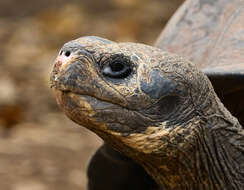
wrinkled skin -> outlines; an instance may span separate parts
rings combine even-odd
[[[191,63],[179,56],[164,52],[159,49],[141,44],[127,43],[117,43],[97,37],[83,37],[65,44],[61,50],[51,74],[51,82],[56,91],[58,103],[68,117],[75,122],[89,129],[97,134],[111,147],[139,163],[162,189],[176,190],[189,189],[244,189],[244,132],[237,119],[230,114],[217,97],[208,78]]]

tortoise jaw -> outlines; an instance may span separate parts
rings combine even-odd
[[[126,136],[132,134],[140,133],[146,130],[150,123],[152,122],[149,118],[145,117],[137,111],[128,109],[118,104],[86,94],[76,93],[72,91],[68,90],[63,91],[56,88],[56,97],[58,104],[70,119],[74,121],[80,125],[92,130],[96,133],[97,132],[93,130],[99,130],[105,133],[110,133],[117,132],[117,135],[122,136]]]

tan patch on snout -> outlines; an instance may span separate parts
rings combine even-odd
[[[107,132],[109,130],[108,129],[105,123],[98,122],[95,118],[96,110],[92,108],[92,107],[89,102],[88,102],[80,95],[69,92],[70,93],[64,94],[62,91],[56,90],[56,95],[57,101],[59,105],[68,117],[74,121],[78,124],[91,130],[98,134],[102,134]]]
[[[91,118],[94,117],[95,113],[96,115],[96,112],[88,102],[81,96],[71,93],[69,93],[69,97],[73,100],[74,100],[77,105],[77,107],[81,110],[85,110],[83,111],[86,116]]]

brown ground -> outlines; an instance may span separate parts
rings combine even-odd
[[[39,1],[27,0],[0,0],[0,129],[0,190],[45,190],[49,189],[70,190],[81,190],[86,188],[86,176],[85,171],[89,159],[96,149],[102,142],[98,137],[83,128],[79,127],[64,116],[57,107],[54,94],[49,87],[49,73],[54,59],[63,43],[83,35],[95,35],[118,41],[126,41],[141,42],[152,44],[171,15],[183,0],[103,0],[85,0],[81,1],[75,0],[43,0]]]

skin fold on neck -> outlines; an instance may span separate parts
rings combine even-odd
[[[219,105],[217,110],[215,110],[217,114],[210,116],[197,116],[193,118],[184,125],[184,129],[180,126],[166,127],[165,122],[156,127],[152,126],[147,128],[143,133],[131,134],[126,137],[122,137],[114,132],[109,132],[113,135],[107,135],[101,134],[105,141],[112,142],[110,145],[135,160],[145,168],[145,169],[163,189],[178,190],[187,189],[224,189],[228,190],[235,189],[242,189],[243,185],[242,179],[244,162],[243,157],[244,149],[242,144],[244,136],[243,131],[238,121],[233,117],[230,114],[217,99]]]

